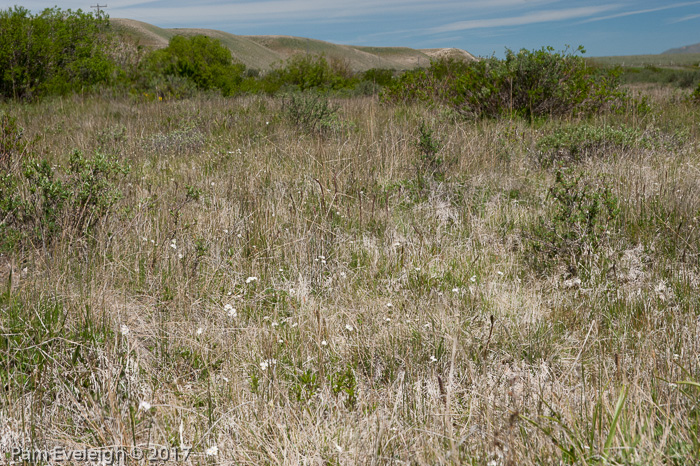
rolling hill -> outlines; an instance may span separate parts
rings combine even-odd
[[[195,35],[205,35],[219,40],[230,49],[234,58],[249,68],[264,70],[270,69],[296,54],[303,53],[322,54],[332,60],[340,60],[346,62],[351,70],[362,71],[373,68],[408,69],[428,65],[433,58],[449,57],[466,60],[476,60],[474,56],[466,51],[454,48],[428,49],[414,49],[403,47],[365,47],[335,44],[319,40],[289,36],[251,36],[237,35],[216,30],[187,28],[164,29],[147,23],[129,19],[111,18],[110,22],[115,29],[131,38],[137,44],[147,48],[165,48],[172,37],[176,35],[190,36]]]
[[[670,49],[662,53],[664,54],[700,54],[700,43],[696,43],[698,44],[694,44]]]

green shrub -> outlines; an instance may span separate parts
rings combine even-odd
[[[429,69],[410,71],[401,76],[385,89],[384,99],[390,101],[436,101],[448,105],[465,117],[475,118],[509,116],[516,115],[531,119],[548,116],[590,114],[600,111],[624,96],[617,90],[619,83],[617,71],[589,67],[581,57],[568,52],[554,52],[554,48],[549,47],[534,51],[522,50],[518,52],[507,50],[505,59],[489,58],[471,62],[448,60],[433,61]]]
[[[691,99],[696,103],[700,104],[700,85],[699,83],[697,87],[691,95]]]
[[[33,159],[25,162],[22,173],[8,171],[0,177],[0,232],[3,239],[0,243],[0,249],[8,249],[23,241],[49,243],[63,232],[80,235],[90,232],[110,212],[112,207],[122,196],[115,182],[128,172],[128,167],[114,158],[98,152],[92,158],[87,158],[79,151],[71,153],[68,171],[62,175],[46,160]]]
[[[556,129],[553,134],[541,138],[537,143],[538,156],[543,166],[549,166],[558,162],[577,162],[585,158],[598,154],[604,154],[611,149],[626,149],[636,146],[648,147],[651,143],[641,132],[635,129],[626,127],[614,128],[606,125],[601,127],[587,124],[577,124]]]
[[[89,13],[66,11],[57,8],[45,9],[41,14],[33,15],[24,7],[16,7],[0,11],[0,96],[8,98],[24,98],[29,99],[50,94],[64,94],[107,82],[116,76],[117,67],[107,53],[113,39],[107,17],[96,17]]]
[[[442,180],[444,176],[443,165],[444,161],[438,154],[441,148],[441,142],[434,137],[433,132],[424,122],[420,122],[418,140],[416,144],[419,154],[419,158],[416,164],[417,174],[419,185],[423,186],[425,182],[425,178],[432,178]]]
[[[314,90],[321,91],[336,91],[344,89],[352,89],[357,82],[347,63],[339,60],[328,60],[324,55],[311,55],[297,54],[288,59],[284,67],[273,70],[266,74],[257,84],[257,89],[272,95],[280,91],[289,92]]]
[[[338,130],[343,126],[338,114],[338,107],[330,103],[329,99],[323,94],[310,92],[300,93],[289,94],[283,101],[283,113],[288,120],[293,124],[304,131],[317,134],[324,134]]]
[[[235,93],[243,80],[245,65],[234,63],[230,50],[223,45],[217,40],[201,35],[191,37],[175,36],[170,41],[168,47],[154,51],[146,58],[146,72],[151,78],[159,92],[164,92],[163,83],[159,83],[158,79],[177,77],[189,80],[198,88],[204,90],[218,89],[225,96]]]
[[[530,245],[533,253],[529,257],[536,269],[545,269],[559,261],[567,265],[570,273],[577,276],[579,263],[584,256],[594,255],[614,231],[616,219],[619,213],[619,200],[603,182],[595,183],[585,180],[582,174],[575,175],[567,170],[559,170],[556,174],[554,185],[549,189],[548,197],[552,200],[553,205],[548,214],[539,218],[532,230]]]
[[[379,86],[388,86],[392,82],[394,75],[394,70],[374,68],[366,71],[361,74],[361,81],[374,83]]]

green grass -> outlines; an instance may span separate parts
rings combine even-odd
[[[599,57],[591,57],[587,59],[596,64],[617,66],[630,67],[656,66],[663,67],[697,67],[700,62],[700,54],[660,54],[656,55],[639,55],[621,56]]]
[[[439,108],[381,104],[374,97],[298,102],[293,112],[285,98],[195,96],[189,99],[156,101],[143,97],[75,96],[28,104],[2,102],[0,110],[15,117],[29,148],[13,152],[3,170],[17,175],[17,196],[31,196],[29,180],[21,176],[28,160],[47,160],[56,178],[81,192],[68,167],[76,149],[88,160],[114,160],[131,169],[107,180],[120,194],[90,229],[74,227],[82,211],[69,204],[55,212],[59,227],[51,242],[29,241],[31,230],[0,256],[0,436],[9,443],[41,449],[156,445],[193,447],[188,463],[295,464],[320,461],[324,464],[685,464],[700,461],[698,394],[700,375],[697,286],[700,281],[700,197],[698,193],[700,109],[673,87],[633,87],[635,94],[647,96],[647,109],[601,114],[582,121],[568,119],[464,121]],[[331,118],[312,124],[317,105],[331,110]],[[536,241],[548,241],[553,248],[532,249]]]

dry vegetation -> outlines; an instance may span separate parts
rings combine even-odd
[[[447,110],[382,104],[373,98],[339,99],[322,125],[299,125],[283,98],[202,96],[177,102],[104,97],[51,99],[31,105],[4,104],[0,109],[17,117],[31,146],[7,165],[16,171],[31,154],[49,160],[58,176],[66,172],[71,151],[111,154],[131,169],[112,181],[123,195],[91,229],[70,228],[70,217],[50,241],[22,244],[2,254],[0,447],[5,455],[18,444],[26,448],[144,446],[193,447],[190,464],[467,464],[484,465],[557,464],[689,464],[700,461],[700,351],[699,318],[700,114],[676,90],[639,90],[650,97],[650,111],[601,116],[585,121],[463,121]],[[614,211],[591,215],[588,209],[602,198],[609,200]],[[577,140],[572,128],[584,128],[585,140]]]

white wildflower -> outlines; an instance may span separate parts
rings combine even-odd
[[[348,324],[346,324],[345,329],[350,332],[352,332],[354,329],[352,325]]]
[[[326,340],[322,340],[321,345],[323,346],[327,346],[328,344]]]
[[[569,279],[565,280],[563,284],[565,288],[569,289],[572,288],[576,288],[580,287],[581,283],[582,283],[580,279],[581,278],[575,277],[573,279]]]
[[[217,456],[219,451],[218,446],[214,445],[206,449],[205,452],[206,456]]]
[[[120,331],[123,336],[127,336],[130,332],[129,326],[122,324],[120,328]]]
[[[230,304],[226,304],[224,307],[224,309],[228,316],[232,318],[236,318],[237,316],[237,310]]]
[[[430,362],[433,363],[437,362],[437,358],[433,355],[431,355],[430,358]]]
[[[276,359],[272,358],[268,359],[267,359],[260,362],[260,367],[262,371],[265,371],[272,366],[276,365]]]
[[[259,279],[255,276],[249,276],[246,280],[246,284],[248,284],[252,282],[256,281]]]
[[[145,401],[141,401],[139,405],[139,410],[148,411],[150,410],[152,406],[151,405],[149,402],[144,400]]]
[[[203,333],[203,329],[202,327],[198,327],[196,331],[196,335],[201,335]]]

